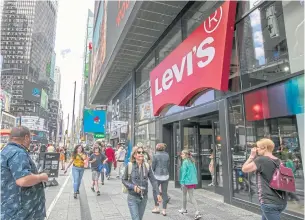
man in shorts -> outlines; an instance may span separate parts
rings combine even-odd
[[[101,173],[100,172],[98,169],[100,165],[107,162],[107,159],[104,154],[101,153],[101,150],[97,144],[95,144],[93,150],[94,153],[90,156],[89,163],[91,164],[92,174],[92,181],[93,181],[91,189],[94,193],[96,190],[98,197],[100,194],[98,183],[99,178]],[[96,189],[94,187],[95,185]]]

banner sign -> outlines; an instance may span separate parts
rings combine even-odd
[[[84,132],[93,133],[105,133],[106,119],[106,111],[104,110],[95,110],[85,109],[84,111],[83,124],[84,128]]]
[[[212,14],[171,53],[156,67],[150,72],[150,77],[153,105],[153,112],[156,117],[165,107],[172,104],[180,106],[185,106],[193,96],[206,89],[211,88],[224,91],[228,89],[229,74],[233,39],[236,5],[236,1],[226,1]]]
[[[60,154],[58,153],[45,153],[44,156],[44,172],[47,173],[50,178],[53,177],[58,177],[59,161]]]

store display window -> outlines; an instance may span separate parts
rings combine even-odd
[[[256,177],[255,173],[246,174],[241,171],[241,167],[249,156],[254,143],[263,138],[270,138],[275,144],[275,148],[273,154],[282,160],[285,165],[293,170],[296,182],[296,192],[288,195],[288,205],[286,211],[297,215],[303,217],[304,209],[304,168],[303,170],[304,140],[304,75],[300,75],[280,83],[244,94],[228,98],[230,142],[232,157],[233,195],[237,198],[258,204],[259,203],[256,185]]]

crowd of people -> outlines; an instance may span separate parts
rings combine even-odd
[[[166,209],[170,199],[167,192],[169,180],[169,156],[166,150],[166,143],[157,143],[153,156],[147,153],[142,143],[138,143],[132,150],[129,162],[125,164],[127,153],[123,145],[119,145],[116,150],[108,143],[96,141],[88,154],[82,145],[76,145],[67,166],[63,161],[62,168],[66,174],[71,165],[72,167],[74,198],[77,199],[85,167],[85,161],[89,162],[92,173],[92,183],[91,190],[100,196],[99,181],[101,176],[101,184],[104,185],[104,177],[110,179],[112,169],[118,168],[117,179],[121,177],[123,192],[128,193],[127,202],[132,220],[142,220],[148,199],[148,179],[151,183],[155,206],[151,213],[167,215]],[[1,152],[1,219],[10,220],[29,220],[42,220],[46,217],[44,183],[48,180],[48,174],[40,173],[29,154],[31,141],[30,130],[23,126],[12,128],[9,142]],[[273,155],[274,145],[272,140],[266,138],[257,142],[252,149],[249,157],[242,167],[244,173],[255,172],[257,176],[258,191],[263,220],[279,220],[282,212],[287,207],[287,192],[285,188],[275,189],[271,187],[271,179],[275,178],[275,170],[281,169],[281,161]],[[182,214],[187,214],[187,194],[195,210],[194,220],[202,218],[194,194],[195,189],[198,182],[196,165],[190,150],[184,149],[181,153],[181,164],[179,177],[182,193],[182,207],[178,212]],[[66,149],[58,149],[61,161],[67,160]],[[56,152],[55,148],[49,147],[45,149],[41,145],[39,151],[47,151]],[[158,206],[162,204],[162,211]],[[294,179],[293,175],[288,178]]]

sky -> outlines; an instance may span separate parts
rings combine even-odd
[[[86,28],[88,9],[94,10],[94,0],[59,0],[59,1],[55,47],[56,57],[56,66],[60,67],[61,75],[61,84],[60,97],[63,109],[65,125],[67,127],[67,118],[69,113],[70,120],[69,127],[71,127],[72,121],[73,102],[74,86],[74,81],[76,81],[76,94],[75,98],[76,102],[75,107],[75,120],[79,113],[79,99],[81,88],[83,69],[84,52],[86,32]],[[64,57],[60,54],[63,50],[69,51]]]

